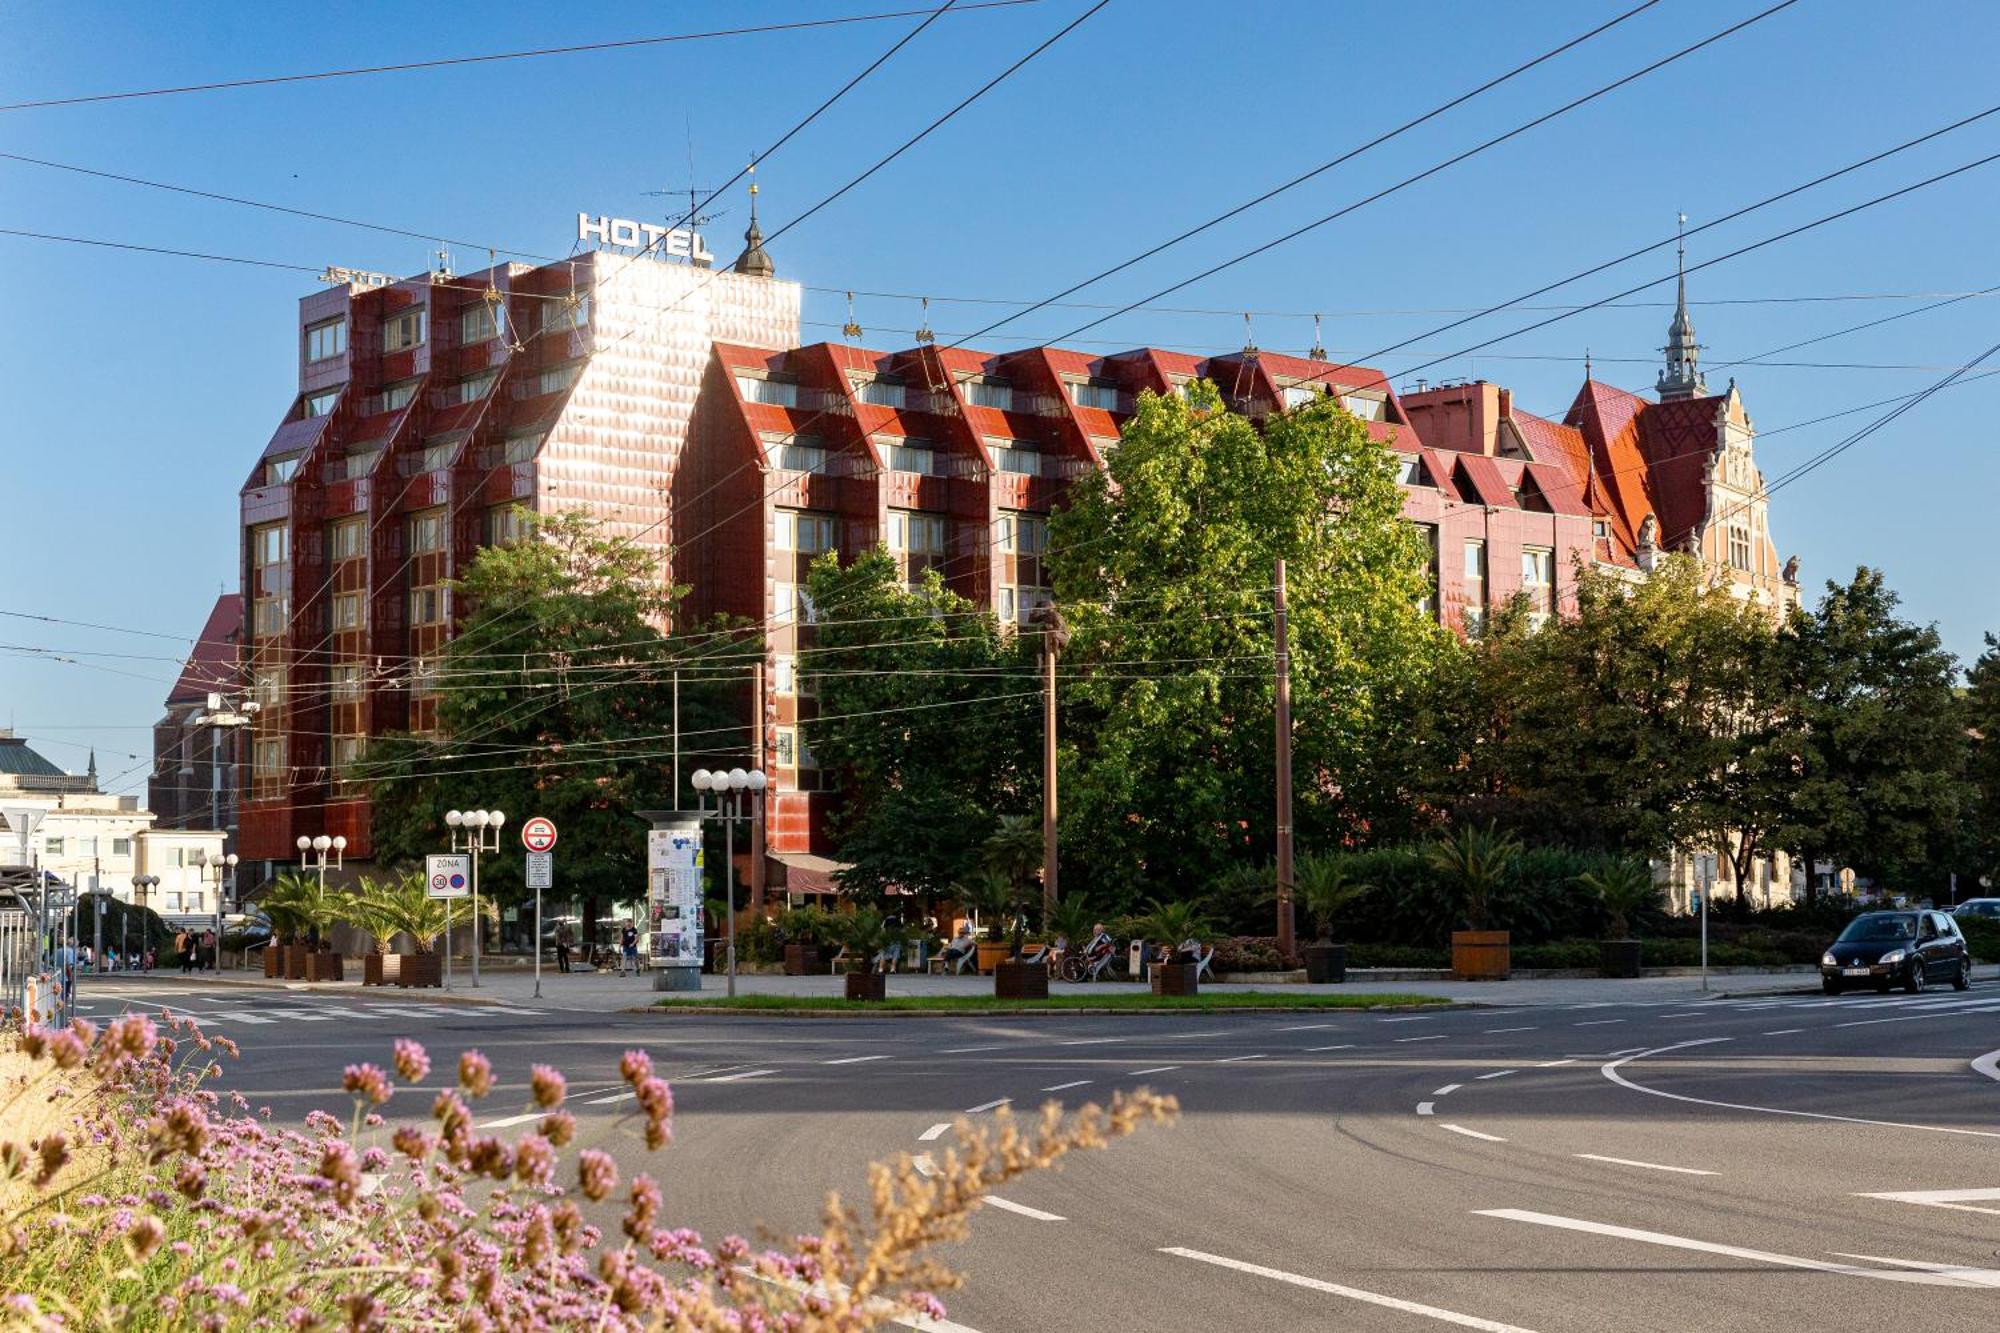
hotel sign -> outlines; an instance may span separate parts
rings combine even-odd
[[[657,224],[627,219],[593,216],[579,211],[577,215],[577,241],[582,242],[594,241],[603,246],[621,249],[648,250],[659,256],[712,262],[715,256],[708,251],[700,234],[691,230],[671,229]]]

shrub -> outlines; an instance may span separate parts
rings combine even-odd
[[[1269,972],[1290,970],[1300,964],[1294,960],[1288,960],[1280,953],[1275,936],[1233,936],[1214,940],[1215,955],[1211,969],[1218,973]]]
[[[2000,919],[1966,916],[1956,919],[1976,962],[2000,962]]]
[[[1448,968],[1450,961],[1448,948],[1398,945],[1362,944],[1348,946],[1347,965],[1351,968],[1389,968],[1434,970]]]

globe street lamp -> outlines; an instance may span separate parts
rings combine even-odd
[[[456,853],[470,853],[472,860],[472,887],[473,909],[472,932],[472,985],[479,988],[480,936],[481,921],[480,913],[479,866],[482,853],[499,851],[500,831],[506,820],[505,812],[481,810],[463,811],[454,809],[446,812],[445,821],[452,831],[452,850]]]
[[[344,851],[348,840],[342,835],[328,836],[323,834],[316,836],[300,835],[296,840],[302,868],[315,871],[323,890],[330,858],[333,869],[342,869]]]
[[[223,926],[223,904],[224,878],[226,873],[233,889],[236,869],[240,858],[234,853],[209,857],[203,849],[196,849],[191,856],[192,862],[205,882],[207,870],[213,868],[215,889],[215,942],[213,966],[219,976],[222,948]]]
[[[728,771],[700,769],[692,775],[691,782],[697,794],[698,807],[704,817],[719,819],[725,826],[725,840],[727,995],[732,998],[736,995],[736,911],[734,902],[733,829],[738,822],[751,822],[761,818],[763,794],[769,782],[765,771],[736,768]]]

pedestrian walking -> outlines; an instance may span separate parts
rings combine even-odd
[[[184,975],[190,972],[193,962],[190,933],[184,929],[176,933],[174,942],[176,951],[179,956],[180,970]]]
[[[571,955],[574,939],[567,921],[559,924],[555,933],[556,958],[559,972],[567,974],[571,971]]]
[[[629,967],[634,976],[638,975],[638,953],[639,933],[633,924],[629,923],[621,930],[620,941],[621,952],[620,975]]]
[[[203,930],[200,940],[200,951],[196,965],[197,971],[207,970],[213,963],[215,958],[216,938],[214,930]]]

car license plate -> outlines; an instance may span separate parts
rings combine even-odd
[[[1842,970],[1844,976],[1868,976],[1870,969],[1866,967],[1847,967]]]

